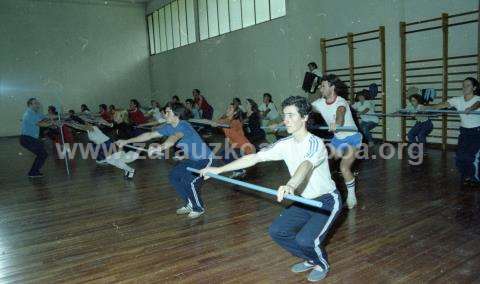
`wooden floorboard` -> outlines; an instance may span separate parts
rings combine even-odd
[[[306,283],[306,274],[292,274],[289,269],[297,260],[277,246],[268,235],[268,227],[285,205],[276,204],[270,197],[253,193],[216,181],[208,181],[202,190],[207,210],[206,214],[197,220],[189,220],[174,213],[180,202],[168,181],[168,174],[175,162],[158,160],[143,160],[132,163],[137,173],[133,181],[124,181],[121,171],[108,166],[99,166],[90,160],[73,160],[72,175],[67,177],[63,162],[50,156],[43,170],[47,177],[40,180],[30,180],[25,176],[33,156],[20,147],[16,139],[0,139],[0,185],[0,283],[234,283]],[[372,160],[359,162],[358,191],[359,207],[350,211],[344,210],[327,242],[331,271],[323,283],[480,283],[480,190],[460,187],[452,152],[443,153],[438,150],[429,150],[429,155],[421,166],[409,166],[406,160]],[[247,181],[275,188],[288,179],[288,172],[281,163],[261,164],[251,172]],[[335,177],[340,189],[345,190],[340,179]]]

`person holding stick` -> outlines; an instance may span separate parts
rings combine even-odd
[[[136,137],[125,140],[119,140],[115,143],[122,148],[127,144],[145,142],[154,139],[164,137],[169,137],[160,145],[150,145],[149,150],[149,154],[151,155],[160,153],[176,145],[184,152],[185,158],[176,165],[170,173],[169,178],[170,182],[184,202],[184,205],[176,211],[177,215],[186,214],[192,219],[200,217],[205,211],[203,201],[200,194],[200,190],[203,182],[203,178],[187,170],[187,167],[200,168],[210,166],[213,160],[213,154],[211,150],[189,123],[184,119],[186,110],[182,104],[174,103],[166,107],[165,114],[166,124],[156,130],[142,134]]]
[[[453,97],[444,102],[429,106],[434,109],[440,109],[453,107],[460,113],[460,134],[458,138],[458,145],[456,153],[456,165],[461,175],[462,184],[476,186],[480,186],[480,115],[472,113],[480,108],[480,88],[479,83],[475,78],[467,77],[463,82],[463,96]]]
[[[308,132],[306,126],[311,107],[306,98],[298,96],[291,96],[282,103],[284,123],[290,136],[284,138],[254,154],[247,155],[221,167],[206,167],[200,170],[200,175],[207,179],[210,174],[218,174],[247,168],[261,162],[283,160],[286,164],[291,177],[288,182],[278,188],[277,199],[280,203],[285,195],[298,193],[305,198],[319,201],[324,205],[321,209],[307,206],[301,203],[294,203],[283,211],[270,227],[269,232],[273,240],[283,248],[303,261],[291,267],[292,272],[297,273],[312,270],[308,277],[308,281],[319,281],[326,277],[329,270],[326,252],[322,244],[324,239],[342,209],[342,203],[339,192],[331,178],[328,162],[328,153],[322,139]]]

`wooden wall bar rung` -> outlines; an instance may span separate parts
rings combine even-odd
[[[440,84],[444,82],[442,81],[422,81],[418,82],[407,82],[406,85],[417,85],[434,84]]]
[[[381,78],[363,78],[361,79],[355,79],[356,82],[373,81],[377,81],[383,79]]]
[[[381,67],[381,64],[376,64],[374,65],[370,65],[358,66],[354,66],[354,69],[363,69],[377,67]]]
[[[476,23],[478,20],[470,20],[468,21],[458,22],[456,23],[450,24],[447,26],[451,27],[461,25],[472,23]]]
[[[473,71],[469,71],[461,72],[449,72],[449,75],[461,75],[476,74],[477,72],[477,70]]]
[[[367,72],[353,73],[356,75],[369,75],[376,74],[380,74],[383,72],[381,71],[373,71],[371,72]]]
[[[354,38],[355,37],[368,34],[377,33],[381,30],[379,29],[374,29],[376,30],[372,30],[358,33],[353,33]]]
[[[472,58],[477,57],[478,54],[471,54],[467,55],[453,56],[448,57],[449,60],[454,59]]]
[[[406,34],[416,33],[426,31],[438,29],[442,28],[442,26],[435,26],[431,27],[419,29],[407,31]]]
[[[426,77],[437,76],[441,76],[444,74],[442,73],[428,73],[430,74],[426,74],[412,75],[407,75],[407,78],[415,78]]]
[[[355,85],[356,88],[366,88],[370,86],[371,85]],[[377,84],[378,87],[382,87],[383,85],[382,84],[378,85],[380,84]]]
[[[339,71],[344,71],[349,70],[349,67],[345,67],[347,68],[339,68],[335,69],[325,70],[327,73]]]
[[[347,39],[347,36],[342,36],[333,38],[327,39],[325,39],[325,42],[329,42],[334,41],[341,39]]]
[[[479,10],[473,10],[475,11],[471,11],[457,14],[453,14],[448,16],[450,18],[458,17],[468,15],[479,13]]]
[[[329,48],[339,46],[348,45],[348,43],[337,43],[339,44],[326,45],[326,48]]]
[[[443,66],[439,65],[435,66],[431,66],[421,67],[407,68],[406,67],[406,71],[422,70],[435,69],[443,68]]]
[[[476,66],[479,64],[477,63],[467,63],[463,64],[450,64],[448,65],[449,69],[451,67],[463,67],[472,66]]]
[[[407,23],[405,23],[405,26],[409,26],[421,24],[426,23],[437,21],[443,19],[440,17],[436,18],[426,20],[418,21]]]
[[[406,64],[417,63],[429,62],[440,61],[442,60],[442,57],[438,58],[435,58],[421,59],[407,61],[405,62]]]
[[[353,43],[365,42],[368,41],[377,40],[380,38],[378,37],[372,37],[368,38],[359,40],[354,40]]]

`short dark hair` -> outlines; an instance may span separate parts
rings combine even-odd
[[[110,109],[115,110],[115,105],[111,104],[109,107]]]
[[[468,81],[467,80],[471,82],[473,87],[475,88],[474,92],[474,96],[475,95],[479,96],[480,94],[480,90],[479,81],[476,79],[472,77],[468,77],[464,79],[464,81]]]
[[[419,104],[425,104],[425,102],[422,96],[418,94],[413,94],[409,96],[409,101],[413,98],[415,98]]]
[[[267,93],[265,93],[264,92],[263,97],[268,97],[270,102],[273,102],[271,94]]]
[[[194,101],[191,99],[186,99],[185,102],[188,103],[189,103],[193,106],[194,105]]]
[[[177,95],[173,95],[175,96],[172,96],[172,101],[174,99],[178,101],[180,101],[179,97]]]
[[[179,117],[180,120],[185,120],[188,118],[188,114],[186,109],[184,105],[180,103],[171,103],[166,107],[169,107],[171,109],[175,116]]]
[[[285,107],[290,106],[296,106],[298,111],[302,118],[303,117],[308,116],[311,112],[312,111],[312,107],[311,105],[305,97],[299,96],[290,96],[282,102],[282,111]]]
[[[31,106],[33,103],[33,102],[37,100],[36,98],[29,98],[27,101],[27,106]]]
[[[329,74],[327,75],[323,75],[321,81],[321,82],[326,81],[328,82],[330,86],[334,86],[335,88],[335,92],[337,95],[347,99],[348,95],[348,87],[340,78],[340,77],[334,74]]]
[[[139,104],[138,100],[134,99],[132,99],[129,101],[135,105],[135,107],[140,108],[140,102]]]
[[[53,113],[54,114],[58,114],[55,106],[51,105],[49,106],[48,107],[48,111]]]
[[[101,104],[100,103],[99,108],[106,111],[107,109],[107,105],[105,104]]]
[[[365,89],[362,90],[357,93],[356,92],[355,99],[357,101],[359,100],[359,96],[363,96],[367,101],[369,98],[369,91]]]
[[[315,62],[311,62],[306,65],[313,68],[313,69],[317,69],[318,67],[316,63]]]
[[[232,99],[234,100],[231,102],[235,103],[235,102],[239,104],[240,105],[241,105],[241,101],[240,98],[236,97]]]
[[[197,92],[195,93],[200,94],[201,93],[199,89],[193,89],[193,92]]]
[[[82,104],[81,107],[82,110],[85,110],[90,111],[87,105],[86,104]]]
[[[252,112],[256,113],[259,112],[258,105],[253,99],[248,98],[247,100],[251,107]]]
[[[235,112],[233,116],[233,119],[243,121],[244,119],[244,114],[240,109],[237,105],[236,107],[233,103],[229,104],[234,107],[234,110]]]

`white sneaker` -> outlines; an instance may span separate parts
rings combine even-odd
[[[242,170],[235,171],[228,177],[233,179],[238,178],[242,178],[246,176],[246,170],[242,169]]]
[[[350,192],[349,190],[347,197],[346,204],[347,202],[348,209],[352,209],[356,206],[357,202],[356,195],[355,197],[355,192]]]
[[[105,159],[103,160],[96,160],[96,163],[100,165],[104,165],[108,164],[106,160]]]
[[[181,215],[188,214],[192,212],[192,208],[188,206],[183,206],[185,207],[182,207],[178,209],[177,208],[176,214]]]
[[[192,211],[188,214],[188,218],[193,219],[200,217],[204,212],[205,211]]]
[[[135,170],[131,171],[125,171],[124,173],[124,177],[128,179],[133,179],[135,172]]]

